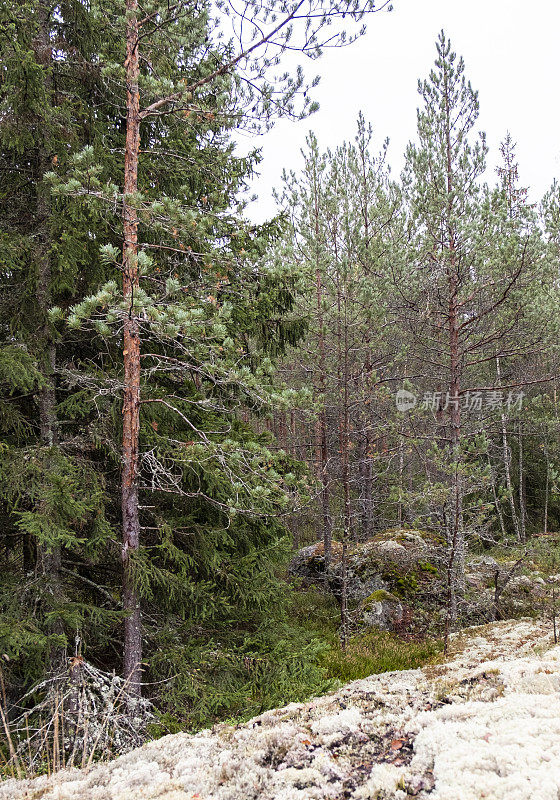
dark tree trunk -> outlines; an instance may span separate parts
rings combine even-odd
[[[545,447],[546,469],[545,498],[544,507],[543,534],[546,534],[548,530],[548,512],[550,489],[549,491],[550,481],[550,460],[549,455],[548,446],[546,443]]]
[[[370,539],[373,534],[374,524],[373,476],[373,463],[372,459],[369,455],[369,450],[370,444],[366,437],[365,448],[365,454],[363,468],[363,501],[364,505],[363,518],[363,536],[366,541]]]
[[[346,652],[348,637],[348,595],[347,572],[347,542],[344,540],[342,547],[341,580],[341,633],[340,637],[342,650]]]
[[[462,590],[464,566],[464,547],[462,523],[462,496],[460,454],[461,436],[461,410],[460,406],[461,374],[462,367],[461,362],[459,332],[460,325],[459,312],[459,280],[457,259],[456,234],[453,219],[453,194],[454,190],[453,177],[450,107],[447,82],[447,73],[444,72],[444,90],[446,106],[446,147],[447,169],[447,233],[448,263],[447,272],[449,297],[448,306],[448,333],[450,376],[448,401],[451,436],[452,459],[450,516],[451,520],[448,573],[449,589],[449,603],[448,614],[453,621],[457,614],[457,596]]]
[[[518,440],[519,462],[519,506],[520,510],[519,521],[519,525],[520,541],[524,543],[526,540],[526,520],[527,516],[526,507],[526,486],[524,465],[523,444],[523,428],[521,420],[518,426]]]
[[[57,441],[56,396],[55,383],[56,361],[56,347],[48,317],[52,302],[52,273],[49,225],[51,211],[49,194],[43,183],[43,176],[50,168],[50,155],[47,142],[43,141],[38,150],[36,162],[36,189],[37,193],[36,212],[35,254],[37,270],[36,297],[39,324],[37,342],[39,349],[39,362],[44,382],[38,396],[40,436],[41,446],[51,449]],[[62,604],[63,594],[60,572],[61,562],[61,549],[59,545],[48,547],[39,542],[35,546],[29,541],[24,544],[27,564],[36,553],[37,565],[48,582],[49,603],[55,608]],[[41,2],[38,7],[38,30],[35,42],[35,52],[37,60],[43,67],[45,92],[48,97],[52,94],[52,79],[51,75],[52,49],[50,41],[50,6]],[[51,675],[60,674],[64,667],[66,654],[62,644],[50,645],[48,656],[48,670]],[[51,624],[52,633],[60,638],[64,633],[62,621],[58,616]]]
[[[520,525],[515,505],[514,492],[511,474],[511,452],[508,441],[507,432],[507,423],[506,416],[502,410],[501,419],[502,447],[506,484],[511,514],[517,541],[521,542],[521,536]],[[501,387],[501,372],[499,356],[496,356],[496,365],[497,385]]]
[[[326,398],[326,366],[323,311],[322,306],[322,288],[320,272],[317,268],[316,273],[317,301],[317,308],[319,331],[319,385],[323,400],[323,407],[320,413],[319,421],[320,435],[320,478],[322,483],[321,496],[322,524],[322,537],[324,549],[325,573],[329,569],[331,560],[332,540],[332,529],[330,507],[328,462],[329,458],[328,447],[326,412],[325,408]],[[315,233],[318,237],[318,229]]]

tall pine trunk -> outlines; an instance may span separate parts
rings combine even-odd
[[[545,496],[544,509],[543,534],[546,534],[548,530],[548,518],[549,496],[550,492],[549,488],[550,484],[550,460],[549,456],[548,445],[545,445],[546,471]],[[545,432],[545,436],[547,435]]]
[[[520,524],[515,505],[514,492],[511,474],[511,452],[508,441],[506,416],[502,409],[501,420],[502,448],[507,492],[511,514],[517,541],[520,542],[521,538]],[[501,376],[500,359],[496,355],[496,363],[497,385],[501,388]]]
[[[500,502],[497,491],[496,473],[491,460],[490,454],[488,452],[488,464],[491,480],[491,487],[494,501],[494,505],[499,523],[502,536],[502,540],[506,540],[507,534],[505,524]]]
[[[320,199],[318,179],[314,173],[313,193],[315,236],[315,261],[316,293],[319,357],[319,389],[322,396],[323,405],[319,418],[320,440],[320,479],[322,484],[321,493],[322,537],[324,548],[324,555],[325,575],[330,567],[332,555],[332,524],[330,510],[329,470],[328,465],[329,458],[326,407],[325,409],[327,384],[326,377],[326,360],[322,281],[321,277],[320,236],[319,216],[320,212]]]
[[[134,307],[134,295],[139,285],[138,256],[138,213],[129,197],[137,193],[140,140],[139,69],[137,0],[126,0],[127,17],[125,66],[127,91],[127,104],[123,212],[123,294],[130,307],[125,319],[123,350],[124,382],[122,455],[122,511],[123,533],[122,559],[123,575],[123,606],[125,613],[123,667],[130,697],[139,697],[141,693],[142,629],[140,601],[135,583],[133,558],[139,547],[140,533],[138,494],[140,387],[140,337],[138,321]]]
[[[462,505],[461,458],[460,452],[461,438],[460,379],[458,328],[457,287],[453,260],[454,250],[452,250],[452,261],[450,281],[449,324],[451,377],[449,389],[452,459],[451,490],[451,526],[449,546],[450,550],[449,561],[450,601],[450,611],[451,619],[455,619],[457,615],[457,597],[462,591],[464,564],[464,539],[462,525]]]
[[[397,517],[397,524],[399,528],[403,527],[403,506],[404,484],[404,421],[401,421],[400,430],[398,450],[398,458],[399,468],[398,473],[399,477],[398,484],[398,494]]]
[[[332,530],[330,510],[328,463],[329,458],[328,447],[326,412],[325,406],[326,398],[326,365],[324,331],[324,322],[322,304],[322,287],[320,271],[318,267],[316,273],[317,307],[319,334],[319,382],[323,403],[319,418],[320,436],[320,478],[322,483],[321,496],[322,522],[322,536],[324,547],[325,574],[330,567],[332,546]],[[318,225],[316,225],[316,235],[318,236]]]
[[[448,582],[449,600],[448,614],[453,621],[457,615],[457,596],[462,593],[464,577],[464,537],[462,523],[462,495],[460,454],[461,438],[461,410],[460,405],[461,375],[459,300],[458,296],[459,288],[456,236],[453,218],[453,205],[454,193],[451,133],[451,112],[447,81],[447,72],[444,71],[444,87],[446,107],[447,216],[449,262],[447,270],[449,299],[448,310],[448,325],[450,368],[449,394],[452,456],[451,499],[451,526],[449,548]]]
[[[339,366],[339,391],[342,395],[343,402],[340,437],[342,468],[343,500],[344,504],[343,521],[342,586],[341,609],[341,640],[343,649],[346,649],[348,624],[347,583],[347,546],[351,536],[352,521],[351,516],[350,472],[349,458],[350,436],[349,401],[349,344],[348,335],[349,331],[348,310],[348,305],[351,300],[348,295],[347,275],[345,275],[344,296],[344,318],[341,323],[341,298],[340,275],[337,287],[337,299],[339,316],[338,331],[339,364],[342,364],[342,374]],[[340,352],[341,344],[343,348],[342,359]],[[342,333],[339,327],[343,324]]]
[[[526,507],[526,491],[523,446],[523,428],[521,420],[518,425],[519,479],[519,506],[520,510],[519,521],[519,527],[520,541],[524,543],[526,540],[526,520],[527,516]]]

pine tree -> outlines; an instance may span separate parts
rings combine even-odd
[[[394,352],[386,339],[384,326],[388,305],[390,234],[398,206],[398,193],[388,180],[384,148],[377,157],[371,153],[372,130],[360,115],[355,142],[342,145],[333,152],[320,153],[316,138],[310,134],[302,174],[286,175],[281,200],[290,220],[291,259],[304,268],[307,290],[301,301],[302,310],[311,320],[304,344],[283,363],[292,384],[299,380],[313,383],[316,401],[320,406],[316,446],[321,507],[317,528],[324,545],[325,571],[328,567],[331,532],[342,545],[342,568],[340,592],[342,622],[341,627],[343,645],[348,625],[345,570],[347,549],[356,541],[370,538],[374,528],[374,495],[379,507],[382,490],[376,479],[376,446],[386,433],[377,427],[374,409],[383,398],[382,382],[388,378]]]
[[[510,219],[507,193],[490,191],[480,180],[485,168],[486,144],[482,134],[473,142],[473,131],[479,114],[478,98],[464,74],[464,62],[453,54],[449,40],[441,33],[437,43],[438,58],[428,80],[418,84],[424,105],[418,112],[418,145],[409,145],[404,181],[411,208],[413,260],[405,254],[403,280],[414,339],[409,353],[416,363],[433,376],[440,400],[436,410],[441,453],[446,455],[439,468],[440,480],[447,474],[449,493],[442,510],[449,550],[449,601],[453,618],[461,591],[466,537],[466,495],[474,497],[488,479],[483,470],[476,478],[478,455],[470,468],[465,443],[465,424],[469,419],[464,402],[474,391],[495,390],[494,379],[484,372],[488,359],[509,358],[531,352],[535,340],[518,341],[521,316],[530,312],[531,303],[527,290],[541,263],[542,248],[535,220],[527,217],[515,223]]]
[[[138,694],[139,645],[136,608],[141,598],[147,609],[147,659],[156,676],[169,675],[159,697],[195,726],[234,706],[247,683],[246,669],[234,669],[218,701],[195,683],[194,669],[204,676],[215,669],[206,653],[221,649],[225,665],[275,651],[277,683],[269,688],[259,672],[249,678],[262,700],[286,689],[289,670],[319,681],[321,672],[301,654],[310,645],[284,633],[286,590],[276,571],[287,554],[283,517],[307,482],[301,467],[248,424],[249,415],[264,418],[273,407],[287,407],[299,397],[273,383],[273,360],[302,334],[302,322],[289,316],[299,281],[297,273],[267,255],[278,228],[275,223],[256,229],[240,217],[244,204],[237,199],[257,157],[237,158],[228,135],[239,116],[234,100],[235,80],[218,75],[194,108],[170,106],[172,113],[154,113],[143,123],[138,191],[125,196],[120,188],[126,137],[124,68],[118,61],[127,19],[118,5],[112,11],[78,4],[49,12],[49,42],[62,31],[58,57],[37,67],[32,46],[27,57],[39,78],[41,125],[31,116],[28,130],[42,141],[49,119],[62,120],[46,147],[48,157],[30,185],[19,178],[29,167],[14,128],[24,132],[29,107],[9,109],[3,116],[3,155],[12,184],[3,211],[3,235],[10,253],[2,299],[2,403],[6,451],[0,472],[7,543],[18,532],[3,577],[3,650],[11,660],[10,692],[43,676],[40,658],[49,649],[58,648],[61,658],[71,642],[108,670],[121,666],[113,651],[121,642],[116,536],[122,428],[119,404],[125,380],[119,357],[119,336],[134,323],[143,339],[142,408],[136,487],[144,507],[142,546],[125,559],[125,620],[128,632],[125,670]],[[207,48],[208,17],[181,13],[145,39],[140,80],[146,95],[214,69],[219,52]],[[39,315],[31,257],[35,222],[21,211],[35,208],[38,189],[47,202],[44,223],[52,280]],[[130,267],[144,286],[120,280],[123,272],[121,209],[140,221],[142,247]],[[33,405],[51,379],[57,430],[52,445],[39,444],[40,415]],[[36,574],[34,549],[37,543],[56,555],[61,594],[56,596]],[[18,63],[34,32],[22,16],[14,30]],[[30,81],[13,71],[3,97],[5,109]],[[45,353],[42,329],[57,348],[53,374],[46,375],[39,362]],[[40,603],[12,591],[21,582],[23,568]],[[45,103],[44,71],[65,88]],[[178,675],[173,663],[186,658],[185,672]]]
[[[253,31],[264,23],[267,31],[254,43],[239,40],[242,49],[212,41],[208,12],[194,14],[189,3],[152,7],[141,17],[137,3],[132,0],[93,11],[107,21],[112,35],[99,48],[103,79],[110,81],[127,112],[124,142],[123,179],[104,167],[102,155],[91,148],[76,154],[68,172],[57,170],[49,176],[57,197],[71,198],[110,211],[117,202],[123,213],[122,254],[111,242],[103,250],[105,261],[118,277],[74,307],[69,324],[77,330],[90,320],[100,335],[123,331],[123,373],[114,376],[124,395],[122,440],[123,602],[125,612],[124,669],[132,697],[139,697],[142,654],[140,596],[149,596],[155,580],[164,581],[140,540],[139,491],[164,491],[190,500],[201,497],[227,515],[218,524],[230,528],[229,516],[271,514],[286,502],[296,476],[277,471],[267,446],[254,440],[242,453],[230,419],[216,428],[218,420],[240,408],[262,413],[274,402],[286,403],[288,398],[272,388],[268,353],[278,352],[298,331],[281,320],[291,307],[296,278],[277,263],[254,268],[253,256],[262,259],[272,229],[254,232],[228,212],[252,160],[235,159],[225,137],[230,126],[257,116],[266,124],[275,114],[303,114],[312,108],[301,72],[283,77],[273,86],[270,75],[280,61],[266,56],[265,46],[287,50],[291,22],[298,17],[298,4],[273,24],[269,10],[256,3],[252,11]],[[332,15],[336,20],[341,9],[327,4],[318,16],[301,17],[302,26],[311,21],[298,47],[311,57],[320,54],[320,34]],[[190,437],[185,445],[168,434],[165,447],[162,420],[169,418]],[[141,415],[156,433],[157,448],[143,449],[154,437],[143,437]],[[158,153],[174,164],[172,179],[160,168]],[[126,41],[126,62],[120,64],[114,42]],[[357,22],[370,7],[348,9],[350,21]],[[346,43],[346,31],[339,29],[333,42]],[[217,501],[224,479],[229,496]],[[213,437],[206,435],[203,420],[209,419]],[[209,467],[224,476],[208,478]],[[152,527],[161,532],[158,519]]]

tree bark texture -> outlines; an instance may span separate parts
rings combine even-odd
[[[123,533],[122,556],[123,578],[123,608],[127,614],[124,627],[124,650],[123,659],[124,675],[128,682],[128,695],[139,698],[141,691],[142,629],[140,601],[135,583],[133,558],[140,546],[140,532],[138,490],[140,404],[140,335],[138,321],[134,307],[134,294],[139,285],[138,256],[138,222],[137,211],[130,197],[137,193],[140,134],[139,61],[138,43],[139,29],[137,15],[138,7],[137,0],[127,0],[126,58],[127,112],[123,212],[123,295],[130,305],[124,324],[123,361],[124,375],[122,458],[122,513]]]

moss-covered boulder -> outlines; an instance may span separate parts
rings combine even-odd
[[[465,587],[464,616],[466,621],[472,624],[479,622],[533,615],[544,612],[550,604],[551,587],[534,562],[506,561],[498,560],[490,556],[475,556],[467,561],[465,573]]]
[[[496,574],[498,574],[498,579],[500,579],[504,568],[491,556],[476,556],[468,561],[465,570],[465,579],[468,585],[476,589],[482,589],[494,585]]]
[[[444,566],[441,544],[437,538],[419,531],[396,529],[377,534],[368,541],[348,545],[346,567],[347,599],[359,625],[376,626],[383,630],[394,629],[395,621],[402,622],[405,608],[408,621],[417,619],[422,629],[427,629],[443,598]],[[321,542],[297,551],[289,567],[289,574],[308,585],[313,584],[340,599],[342,595],[342,544],[333,541],[332,555],[329,569],[325,570],[324,548]],[[400,607],[394,605],[392,597]],[[383,598],[378,593],[385,593]]]
[[[500,608],[501,616],[512,617],[537,614],[543,611],[549,595],[547,584],[541,575],[536,573],[513,577],[506,585],[500,597]]]
[[[293,557],[288,568],[288,574],[292,577],[300,579],[307,585],[323,585],[326,579],[325,570],[324,545],[320,542],[300,549]]]
[[[291,577],[299,579],[306,585],[315,585],[338,598],[342,596],[342,545],[338,542],[333,542],[330,567],[326,572],[325,567],[324,546],[321,542],[301,549],[297,552],[289,565],[288,572]],[[383,581],[378,564],[364,564],[359,554],[360,547],[349,548],[346,569],[347,597],[350,601],[360,601],[371,595],[375,590],[388,588],[387,584]]]
[[[358,624],[362,627],[372,627],[381,630],[394,630],[402,625],[404,617],[404,608],[399,598],[386,590],[380,589],[375,591],[368,597],[359,604],[356,615]]]

